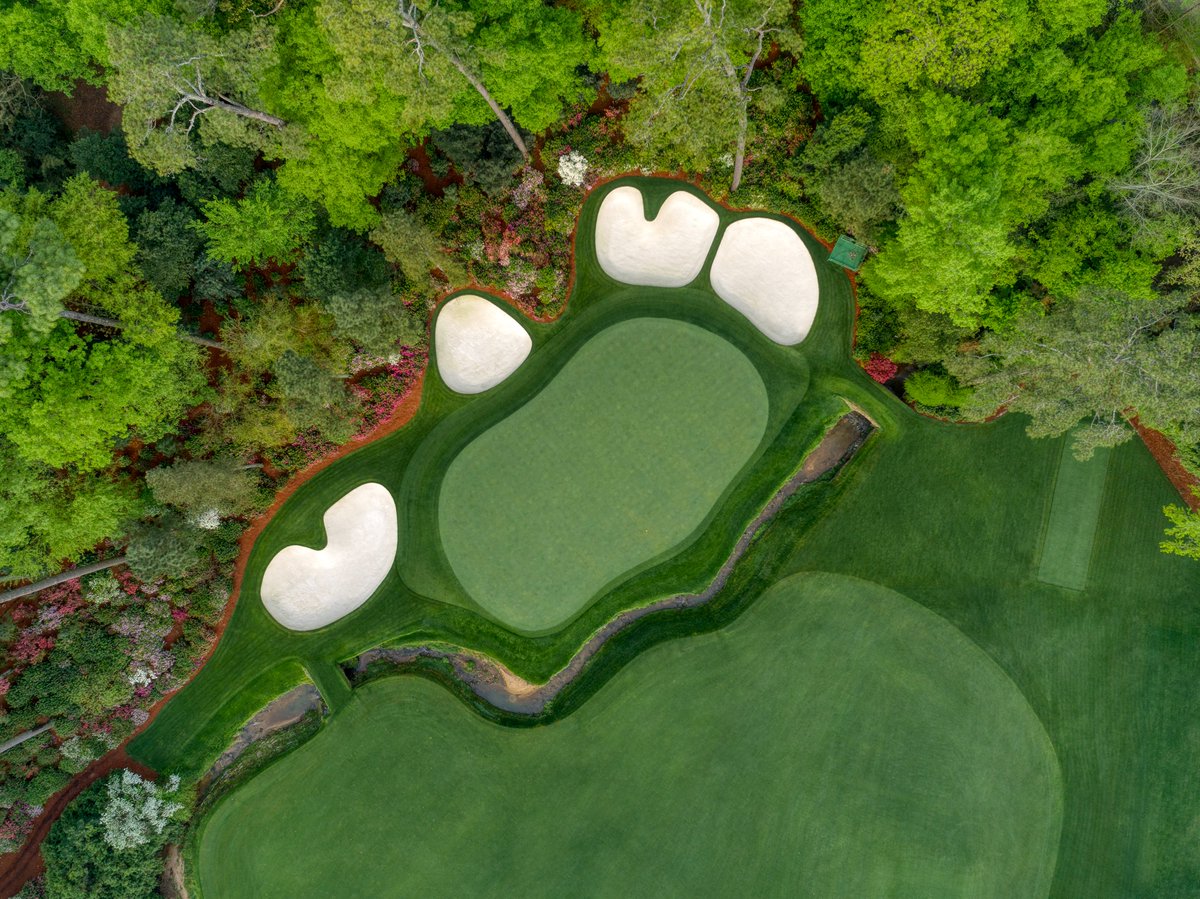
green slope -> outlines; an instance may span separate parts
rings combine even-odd
[[[206,897],[303,899],[335,895],[646,896],[1003,897],[1044,895],[1050,881],[1059,835],[1061,787],[1054,753],[1030,706],[996,665],[946,622],[896,593],[858,580],[820,575],[796,577],[776,587],[727,631],[667,645],[639,657],[576,714],[547,728],[510,730],[481,721],[443,690],[421,681],[390,679],[368,685],[326,731],[230,797],[210,819],[201,845],[199,878]]]

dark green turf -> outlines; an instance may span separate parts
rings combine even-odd
[[[1051,895],[1057,897],[1191,897],[1200,894],[1200,845],[1196,841],[1196,771],[1200,769],[1200,699],[1194,685],[1200,681],[1200,565],[1161,554],[1162,506],[1176,494],[1144,447],[1137,441],[1111,451],[1109,483],[1100,511],[1091,573],[1083,593],[1043,584],[1036,579],[1038,546],[1065,440],[1029,441],[1022,420],[1009,417],[987,426],[948,426],[902,413],[903,438],[870,443],[847,473],[841,499],[779,566],[779,571],[834,570],[870,579],[899,591],[944,616],[997,660],[1026,696],[1045,725],[1062,766],[1065,789],[1063,837]]]
[[[437,378],[436,359],[431,360],[418,413],[407,427],[365,447],[319,473],[296,491],[260,536],[249,559],[237,608],[212,660],[130,745],[130,753],[153,768],[197,776],[216,758],[251,714],[288,686],[289,674],[304,664],[345,660],[370,647],[435,639],[472,647],[501,659],[524,676],[541,680],[563,665],[594,630],[620,610],[649,602],[665,593],[700,589],[714,576],[739,533],[846,407],[836,394],[868,381],[847,359],[854,300],[843,272],[819,264],[822,304],[809,339],[799,348],[774,345],[708,289],[629,288],[615,283],[600,271],[588,239],[577,241],[576,281],[566,313],[552,324],[523,321],[535,348],[521,368],[498,387],[474,398],[454,394]],[[552,633],[531,637],[499,623],[465,592],[443,552],[437,521],[438,497],[449,462],[478,436],[513,413],[549,384],[568,360],[598,334],[621,322],[648,316],[693,324],[723,338],[749,359],[766,386],[770,405],[764,438],[707,517],[681,543],[649,559],[612,583],[585,609]],[[366,605],[328,627],[304,634],[287,632],[266,614],[257,591],[269,558],[289,543],[321,547],[323,511],[345,493],[368,480],[385,484],[398,502],[400,546],[395,570]],[[656,205],[677,189],[699,191],[679,182],[632,178]],[[512,459],[508,463],[514,475],[537,475],[541,466],[558,467],[560,460]],[[596,191],[581,213],[580,232],[590,234],[600,198],[621,181]],[[814,371],[838,371],[837,390],[808,390]],[[823,258],[821,245],[804,233],[815,258]],[[723,222],[737,216],[721,209]]]
[[[1090,460],[1082,461],[1075,458],[1069,442],[1065,442],[1061,455],[1049,516],[1042,540],[1037,578],[1042,582],[1074,590],[1083,590],[1086,584],[1107,476],[1111,449],[1098,448]]]
[[[205,896],[227,899],[323,899],[328,896],[654,896],[991,897],[1042,896],[1050,883],[1059,836],[1062,785],[1049,740],[1024,698],[991,660],[946,622],[898,594],[855,579],[821,575],[792,578],[771,592],[726,631],[668,644],[640,656],[576,714],[545,729],[513,730],[482,721],[440,689],[421,681],[389,679],[366,686],[328,730],[231,796],[209,820],[201,846],[198,877]]]
[[[605,702],[609,678],[658,642],[676,636],[680,653],[703,631],[726,626],[773,582],[793,572],[834,570],[888,586],[943,616],[998,663],[1028,700],[1050,737],[1063,774],[1063,828],[1050,895],[1057,897],[1200,897],[1196,772],[1200,770],[1200,652],[1200,565],[1157,552],[1164,521],[1160,508],[1177,497],[1140,443],[1113,450],[1084,590],[1066,590],[1037,580],[1064,441],[1029,441],[1022,420],[1009,416],[987,426],[949,425],[919,417],[871,382],[848,359],[853,303],[844,275],[819,263],[823,302],[813,334],[799,350],[771,346],[701,287],[670,291],[620,289],[599,272],[587,244],[597,205],[591,201],[581,214],[577,286],[566,315],[555,325],[528,324],[536,350],[510,380],[476,400],[455,397],[430,375],[420,411],[412,425],[333,466],[297,492],[260,540],[248,565],[246,590],[213,660],[130,747],[131,754],[164,772],[200,773],[253,711],[305,675],[296,661],[331,663],[373,646],[438,640],[487,652],[530,679],[544,679],[615,612],[668,593],[702,588],[718,569],[735,537],[843,408],[841,396],[865,408],[881,428],[837,480],[802,490],[757,540],[717,601],[702,609],[653,615],[613,640],[550,712],[586,715],[591,702]],[[465,596],[442,552],[433,515],[448,459],[543,388],[573,353],[608,326],[647,314],[692,322],[726,338],[751,360],[767,386],[771,407],[763,445],[685,548],[641,566],[554,633],[523,635],[501,626]],[[266,559],[288,542],[320,543],[319,517],[332,501],[365,480],[381,480],[392,489],[403,512],[399,569],[376,598],[335,626],[307,635],[289,635],[267,618],[255,593]],[[359,821],[384,845],[403,808],[388,819]],[[656,203],[683,185],[639,180]],[[431,851],[413,863],[453,867],[461,858]],[[537,478],[537,464],[513,459],[513,472]],[[856,857],[838,860],[850,877],[865,863]],[[369,862],[366,854],[346,856],[348,867]],[[475,811],[504,817],[508,805]],[[695,802],[692,815],[715,814]],[[712,639],[733,640],[733,629]],[[758,859],[738,859],[751,870]]]
[[[548,630],[574,615],[611,580],[685,540],[701,524],[763,439],[770,407],[765,386],[752,363],[727,341],[697,326],[673,320],[636,318],[614,325],[585,344],[547,387],[526,405],[474,440],[449,464],[440,496],[439,527],[446,556],[470,596],[505,624],[526,631]],[[538,470],[536,477],[510,463],[524,459]]]

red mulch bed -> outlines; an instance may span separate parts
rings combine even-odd
[[[1200,488],[1200,479],[1185,469],[1179,459],[1178,452],[1174,444],[1160,432],[1141,424],[1137,417],[1133,417],[1130,422],[1164,473],[1180,494],[1185,503],[1193,510],[1200,511],[1200,499],[1194,491]]]

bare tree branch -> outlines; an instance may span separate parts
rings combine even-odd
[[[527,161],[530,157],[530,153],[514,122],[495,100],[479,78],[463,61],[457,54],[438,40],[426,30],[415,2],[398,0],[397,9],[402,23],[410,32],[412,36],[408,43],[416,42],[416,49],[419,71],[423,71],[424,59],[423,45],[427,45],[448,60],[482,97],[502,125],[517,148]]]

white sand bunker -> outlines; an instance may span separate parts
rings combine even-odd
[[[283,626],[293,630],[306,631],[323,627],[350,613],[367,601],[391,570],[397,547],[397,520],[395,503],[389,491],[379,483],[368,483],[352,490],[328,508],[323,518],[328,544],[321,550],[295,545],[285,547],[272,558],[263,576],[260,592],[266,610]]]
[[[461,394],[475,394],[483,392],[500,383],[519,367],[531,351],[532,342],[528,333],[514,318],[485,298],[474,295],[461,295],[443,305],[436,319],[434,336],[438,371],[444,382],[453,390]]]
[[[710,270],[710,282],[719,296],[743,314],[766,336],[779,344],[792,345],[801,342],[811,329],[818,307],[818,285],[816,269],[807,247],[793,229],[779,221],[766,218],[748,218],[735,221],[726,228]]]
[[[611,191],[605,198],[598,213],[595,231],[597,257],[603,271],[614,279],[628,284],[664,287],[681,287],[693,281],[701,271],[720,223],[720,216],[701,199],[685,191],[678,191],[669,196],[652,222],[646,222],[641,192],[634,187],[624,186]]]

